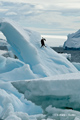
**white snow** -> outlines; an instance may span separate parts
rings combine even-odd
[[[68,48],[79,49],[80,47],[80,30],[77,31],[77,32],[70,34],[67,36],[67,40],[65,41],[63,46],[65,47],[63,48]]]
[[[60,75],[55,76],[51,77],[41,78],[29,80],[14,82],[11,83],[17,88],[19,92],[23,93],[26,99],[30,100],[36,104],[36,105],[40,105],[43,109],[44,111],[45,109],[48,105],[54,105],[52,106],[60,108],[64,108],[66,109],[67,107],[70,108],[77,110],[80,110],[80,71],[79,73],[75,73]],[[72,104],[73,103],[75,104]]]
[[[59,109],[51,106],[51,105],[46,108],[47,116],[49,116],[48,119],[54,120],[55,119],[55,120],[80,120],[80,113],[72,110],[62,110],[62,109]],[[50,116],[49,115],[50,115]],[[45,117],[44,117],[45,118]]]
[[[80,63],[73,62],[73,64],[80,72]]]
[[[4,50],[0,50],[0,55],[5,54],[7,52]]]
[[[11,57],[6,58],[2,56],[0,56],[0,73],[3,73],[11,71],[16,68],[20,67],[24,65],[25,64],[17,59],[15,59],[9,58]]]
[[[41,37],[39,33],[29,30],[26,30],[26,31],[22,29],[18,26],[17,28],[17,25],[16,25],[11,21],[2,20],[0,24],[0,29],[4,35],[5,35],[8,42],[12,47],[14,53],[19,59],[27,64],[29,64],[30,68],[33,72],[35,74],[39,74],[40,77],[44,77],[51,76],[57,74],[73,72],[77,72],[77,69],[68,61],[63,57],[54,51],[49,47],[47,45],[47,48],[40,48],[40,41]]]
[[[68,60],[71,60],[71,54],[63,53],[61,55],[63,55],[64,57],[67,58]],[[60,53],[59,53],[60,54]]]
[[[7,58],[1,55],[0,56],[0,119],[7,120],[54,120],[54,119],[58,120],[63,118],[57,117],[56,118],[52,117],[53,113],[51,113],[53,109],[55,112],[57,108],[61,108],[58,113],[62,113],[64,110],[62,111],[63,108],[66,109],[66,106],[70,108],[73,108],[72,113],[75,113],[76,115],[72,120],[75,120],[80,119],[80,116],[73,110],[80,110],[80,95],[79,93],[80,89],[79,84],[80,86],[80,73],[76,67],[64,57],[60,55],[53,50],[46,44],[47,47],[40,48],[40,41],[41,37],[39,33],[26,29],[25,30],[15,23],[12,21],[4,19],[0,20],[0,31],[3,33],[6,38],[7,42],[9,43],[7,47],[11,51],[19,58],[17,59],[11,58],[8,56]],[[71,120],[69,115],[66,120]],[[44,110],[44,114],[43,116],[42,109]],[[50,105],[54,105],[51,108]],[[53,107],[58,107],[54,109]],[[64,112],[69,112],[68,110]],[[50,114],[52,114],[51,117],[50,116],[49,118]],[[12,87],[15,86],[16,88]],[[16,89],[17,87],[18,91]],[[23,98],[25,97],[26,99]]]

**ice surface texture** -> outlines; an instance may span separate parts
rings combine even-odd
[[[65,42],[63,46],[65,49],[80,49],[80,30],[77,31],[77,32],[70,34],[67,36],[67,40]]]
[[[36,120],[45,119],[45,118],[42,114],[42,118],[38,117],[41,119],[37,119],[36,114],[33,118],[33,116],[28,116],[27,113],[30,114],[35,114],[40,113],[42,112],[41,108],[31,103],[33,102],[38,105],[42,107],[44,111],[46,111],[51,114],[49,108],[45,108],[47,107],[52,104],[52,105],[56,107],[65,108],[68,103],[68,107],[75,108],[73,109],[78,109],[80,105],[79,100],[80,102],[80,99],[77,100],[77,97],[79,97],[79,79],[77,83],[74,80],[74,83],[70,77],[71,73],[77,74],[78,71],[74,65],[61,55],[60,55],[53,50],[47,45],[47,47],[45,48],[40,48],[40,43],[41,37],[39,33],[27,29],[25,30],[12,21],[4,19],[0,21],[0,31],[4,34],[8,42],[11,46],[10,50],[11,49],[15,55],[19,58],[19,60],[15,60],[12,58],[6,58],[2,56],[0,56],[0,67],[1,65],[0,72],[0,118],[4,119],[5,120],[28,120],[30,117],[30,120],[32,119]],[[25,98],[32,101],[32,102],[25,100],[24,99],[22,94],[18,93],[16,89],[11,85],[13,84],[18,90],[18,91],[24,94]],[[56,74],[58,78],[54,79],[54,77]],[[63,76],[62,77],[58,76],[58,75],[62,74]],[[75,103],[73,107],[71,103]],[[77,85],[77,88],[75,88],[75,84]],[[76,98],[74,98],[74,93],[76,96]],[[64,101],[65,105],[61,103]],[[64,79],[68,77],[68,80]],[[67,77],[66,73],[68,73]],[[61,78],[60,80],[58,79]],[[53,102],[54,99],[54,104]],[[50,120],[52,119],[47,119]]]

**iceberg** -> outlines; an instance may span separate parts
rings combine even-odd
[[[66,49],[80,49],[80,30],[77,31],[77,32],[70,34],[68,34],[67,39],[64,43],[63,47]]]
[[[64,57],[53,50],[46,44],[47,47],[40,48],[40,45],[41,35],[37,32],[30,30],[22,28],[14,22],[10,20],[5,19],[1,19],[3,20],[0,20],[0,30],[4,35],[9,45],[8,44],[8,49],[14,53],[14,55],[16,55],[18,59],[14,59],[14,57],[11,58],[2,56],[2,53],[0,56],[0,119],[5,120],[44,120],[50,120],[57,119],[55,120],[61,119],[58,117],[54,118],[53,115],[52,111],[56,111],[54,113],[57,111],[62,114],[63,110],[61,109],[67,109],[67,107],[73,109],[75,109],[70,111],[72,112],[70,113],[74,113],[77,115],[71,120],[77,120],[78,118],[80,119],[78,112],[76,113],[74,110],[78,110],[79,112],[80,106],[80,93],[79,95],[80,87],[79,89],[80,81],[80,73],[76,67],[69,61]],[[69,110],[66,110],[65,113],[69,113]],[[70,120],[69,119],[68,115],[66,120]],[[52,115],[53,116],[49,117],[51,113]],[[25,97],[26,99],[23,98]]]
[[[45,112],[45,109],[50,105],[51,105],[57,108],[66,109],[71,109],[80,111],[80,91],[79,93],[80,89],[80,71],[79,73],[75,73],[59,75],[52,77],[41,78],[29,80],[22,81],[12,82],[13,85],[19,92],[24,94],[25,98],[33,102],[37,105],[41,106]]]
[[[22,28],[11,21],[5,20],[5,19],[0,22],[0,30],[4,35],[6,38],[8,43],[11,45],[13,52],[19,59],[20,60],[26,64],[28,64],[29,65],[31,70],[34,74],[38,74],[39,77],[43,77],[52,76],[56,74],[62,74],[72,72],[77,72],[77,69],[65,58],[61,55],[60,55],[53,50],[47,45],[47,47],[45,48],[40,48],[40,43],[41,37],[39,33],[29,30],[25,29],[27,30],[22,29]]]

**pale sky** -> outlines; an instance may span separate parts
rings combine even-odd
[[[75,32],[80,29],[80,0],[0,0],[0,17],[3,18],[9,18],[17,22],[24,27],[26,27],[37,31],[44,35],[62,35],[60,36],[69,35],[67,34]]]

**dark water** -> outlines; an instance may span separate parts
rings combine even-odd
[[[50,47],[53,49],[57,52],[60,53],[64,53],[71,54],[71,62],[80,62],[80,50],[66,50],[62,48],[64,47]]]
[[[8,50],[7,46],[0,46],[0,50]]]

